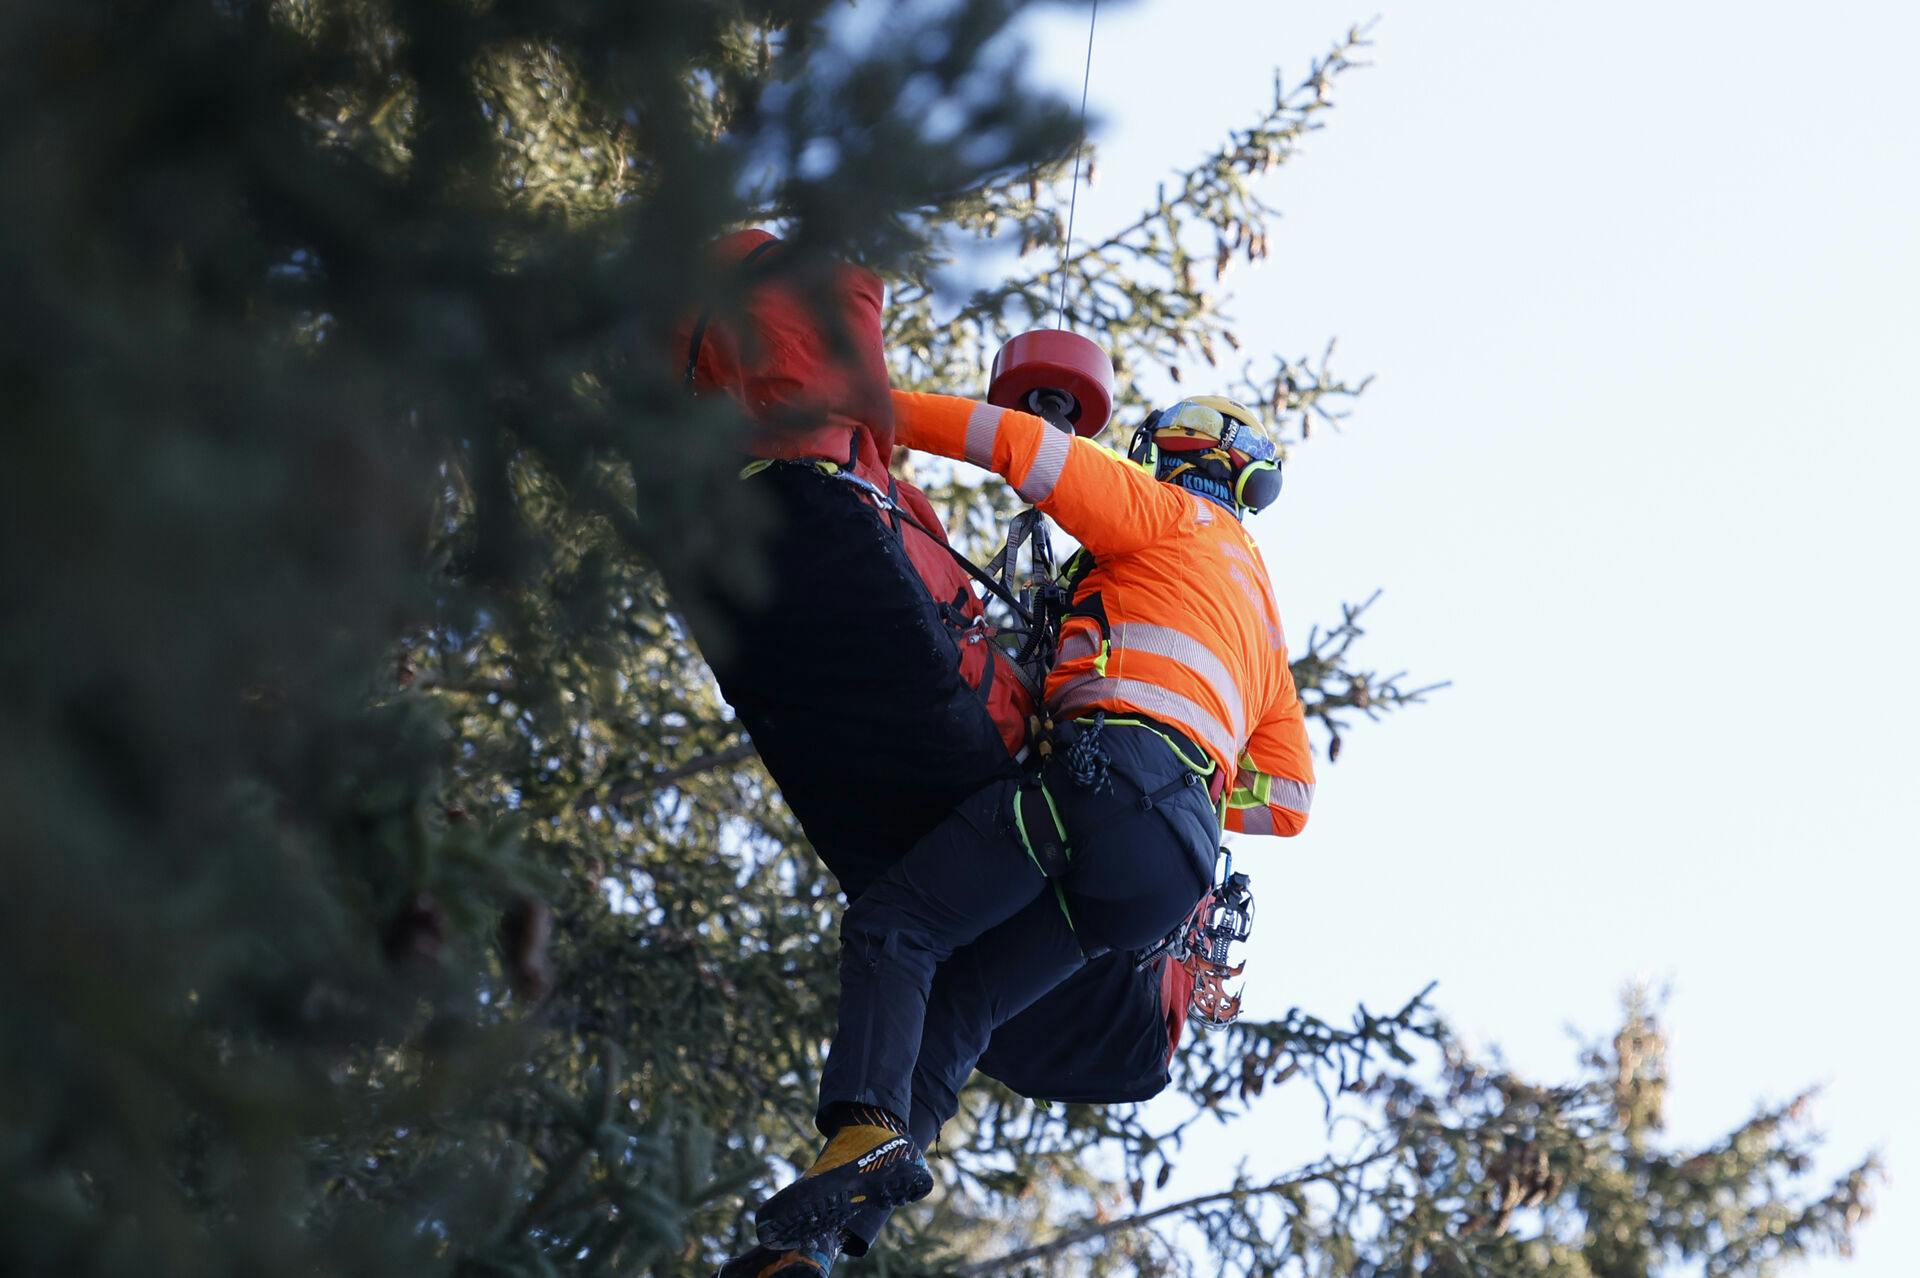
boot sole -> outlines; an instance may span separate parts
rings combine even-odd
[[[775,1250],[797,1249],[810,1240],[840,1230],[859,1212],[871,1206],[892,1208],[920,1200],[931,1192],[934,1180],[923,1163],[905,1160],[860,1176],[857,1181],[840,1181],[833,1185],[819,1183],[834,1178],[824,1177],[800,1180],[765,1203],[756,1215],[756,1229],[760,1245]]]

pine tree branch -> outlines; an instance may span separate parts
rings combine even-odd
[[[704,773],[743,762],[753,757],[757,751],[750,740],[743,738],[732,745],[678,765],[646,780],[645,785],[648,790],[662,788]]]
[[[1069,274],[1116,251],[1147,254],[1152,247],[1141,239],[1157,227],[1177,239],[1182,211],[1214,227],[1225,241],[1257,258],[1265,234],[1254,223],[1271,210],[1240,183],[1239,178],[1256,177],[1290,160],[1307,135],[1320,127],[1317,116],[1331,107],[1330,87],[1335,76],[1366,64],[1355,59],[1356,54],[1369,46],[1372,23],[1352,26],[1328,52],[1314,61],[1307,76],[1291,89],[1277,84],[1273,103],[1253,126],[1236,132],[1228,143],[1176,174],[1171,197],[1163,184],[1151,207],[1101,240],[1068,251],[1055,262],[970,299],[960,318],[975,319],[997,312],[1009,298],[1031,289],[1049,293],[1062,270]],[[1204,213],[1222,194],[1236,197],[1232,205],[1215,217]],[[1216,267],[1216,275],[1224,270],[1225,256]]]
[[[1326,1165],[1308,1172],[1256,1186],[1239,1186],[1198,1196],[1114,1220],[1095,1223],[1068,1232],[1046,1242],[987,1260],[960,1266],[949,1271],[956,1278],[969,1278],[1004,1271],[1080,1244],[1145,1226],[1159,1219],[1218,1204],[1237,1203],[1278,1194],[1311,1184],[1332,1182],[1379,1162],[1393,1153],[1396,1146],[1385,1146],[1362,1158],[1346,1163]]]
[[[658,773],[631,779],[616,786],[603,796],[584,795],[575,805],[580,810],[596,805],[614,808],[622,807],[637,799],[700,775],[742,763],[755,756],[756,750],[751,740],[743,738],[733,744],[687,761]]]
[[[417,673],[409,673],[401,680],[401,686],[415,690],[477,696],[497,695],[510,698],[519,691],[519,685],[513,680],[478,676],[462,677],[449,677],[432,670],[423,670]]]

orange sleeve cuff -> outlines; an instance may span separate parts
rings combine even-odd
[[[895,416],[896,442],[906,447],[958,460],[965,460],[968,420],[977,406],[975,401],[953,396],[895,391],[891,395]]]

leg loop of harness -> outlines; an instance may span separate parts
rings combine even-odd
[[[1040,770],[1029,773],[1014,792],[1013,811],[1017,831],[1027,854],[1051,887],[1057,904],[1070,930],[1077,931],[1061,880],[1068,870],[1072,855],[1064,824]]]
[[[1016,789],[1013,804],[1016,827],[1024,847],[1033,863],[1048,880],[1056,880],[1066,872],[1072,853],[1063,822],[1044,780],[1038,772],[1029,774]]]

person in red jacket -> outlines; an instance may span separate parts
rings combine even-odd
[[[957,1094],[995,1029],[1099,953],[1145,948],[1174,930],[1210,887],[1220,826],[1252,834],[1296,835],[1308,819],[1314,783],[1310,752],[1267,569],[1242,519],[1278,496],[1280,461],[1258,415],[1218,397],[1189,398],[1149,418],[1136,433],[1127,459],[1030,415],[954,397],[893,393],[898,443],[991,468],[1080,541],[1091,562],[1079,575],[1045,698],[1052,731],[1034,771],[992,783],[973,795],[849,905],[842,924],[840,1021],[823,1077],[817,1122],[829,1141],[802,1177],[761,1204],[755,1220],[763,1247],[815,1250],[830,1265],[840,1231],[854,1215],[922,1198],[933,1185],[922,1154],[957,1108]]]

